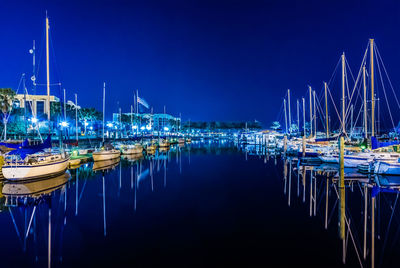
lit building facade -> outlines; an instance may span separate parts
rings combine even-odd
[[[47,95],[31,95],[17,94],[15,97],[16,99],[14,103],[17,107],[24,108],[26,107],[28,114],[36,117],[40,117],[48,113],[49,107],[46,107],[47,97]],[[59,102],[60,100],[56,97],[52,95],[50,97],[50,102]]]
[[[122,113],[124,115],[128,116],[129,118],[133,118],[133,123],[139,130],[143,126],[150,126],[153,131],[163,131],[168,129],[168,131],[176,131],[180,129],[181,123],[181,119],[168,114],[152,114],[144,113],[140,114]],[[120,122],[120,113],[113,113],[113,122],[117,123]]]

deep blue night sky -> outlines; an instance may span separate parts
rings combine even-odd
[[[395,87],[400,85],[399,71],[400,7],[396,2],[375,1],[188,1],[0,1],[0,87],[17,87],[21,73],[31,74],[31,57],[28,51],[31,47],[33,38],[37,41],[38,55],[42,54],[40,62],[39,82],[45,83],[44,32],[45,10],[48,10],[51,27],[52,44],[56,58],[51,61],[52,80],[60,80],[67,91],[68,99],[73,99],[73,94],[78,92],[78,102],[84,106],[93,106],[101,110],[102,81],[107,81],[107,118],[120,107],[127,112],[133,102],[133,91],[138,88],[141,94],[154,108],[154,112],[162,112],[163,106],[167,105],[167,112],[177,115],[181,112],[184,120],[259,120],[266,124],[276,119],[287,88],[293,89],[293,100],[306,93],[308,83],[317,89],[322,90],[322,81],[329,79],[341,53],[345,51],[353,72],[357,71],[369,38],[374,37],[384,59]],[[53,86],[52,93],[59,96],[60,90]]]

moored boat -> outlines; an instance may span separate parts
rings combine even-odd
[[[68,167],[69,157],[64,153],[52,153],[46,152],[44,153],[40,153],[29,155],[22,159],[23,158],[13,155],[7,156],[4,164],[2,170],[4,178],[8,180],[15,181],[20,181],[37,179],[46,177],[55,176],[64,173]]]

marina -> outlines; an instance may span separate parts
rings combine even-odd
[[[117,266],[133,265],[146,266],[170,265],[174,266],[253,265],[257,264],[290,266],[295,265],[323,266],[328,262],[335,266],[351,266],[368,267],[391,266],[399,260],[397,252],[400,248],[398,238],[397,199],[400,187],[400,179],[376,175],[361,175],[355,170],[346,170],[345,187],[341,189],[337,166],[327,164],[313,165],[302,165],[297,157],[286,157],[274,151],[255,151],[251,145],[244,146],[231,139],[216,141],[194,141],[183,146],[173,145],[166,152],[159,148],[155,154],[124,157],[120,159],[86,163],[69,170],[63,175],[40,180],[23,182],[2,181],[2,190],[0,219],[3,227],[0,232],[8,247],[0,253],[4,265],[69,267],[79,260],[80,265]],[[283,248],[290,251],[291,258],[275,258]],[[341,242],[341,224],[345,224],[345,242]],[[231,247],[230,253],[220,252],[221,247]],[[225,165],[234,165],[240,169],[224,169]],[[20,255],[18,259],[11,257],[10,252]],[[199,257],[205,254],[213,257],[203,259]],[[340,203],[345,194],[346,204]],[[193,247],[183,247],[190,242]],[[154,244],[159,245],[155,252]]]
[[[157,1],[68,1],[54,3],[43,1],[16,3],[7,0],[2,3],[0,57],[0,233],[2,245],[0,252],[1,267],[343,267],[398,267],[400,262],[400,215],[398,205],[400,190],[400,118],[398,30],[400,6],[395,0],[382,3],[303,1]]]

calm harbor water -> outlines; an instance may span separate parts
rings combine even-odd
[[[392,189],[378,188],[366,178],[346,181],[346,217],[348,225],[344,248],[339,236],[339,192],[335,178],[328,178],[320,170],[328,171],[331,167],[298,167],[297,160],[271,155],[258,155],[251,149],[239,148],[232,142],[195,142],[184,147],[175,146],[167,152],[160,152],[154,156],[140,159],[126,159],[101,165],[90,163],[69,171],[67,175],[23,185],[2,184],[2,193],[32,193],[39,197],[19,198],[3,195],[1,199],[0,225],[1,249],[0,253],[1,267],[46,267],[50,261],[52,267],[202,267],[241,266],[246,267],[265,266],[371,267],[371,201],[375,202],[375,240],[374,249],[375,267],[397,267],[400,259],[400,217],[397,206],[398,192]],[[367,196],[367,229],[364,233],[364,208],[365,196]],[[364,260],[364,234],[366,234],[366,259]],[[379,182],[394,183],[396,181],[379,178]],[[344,253],[346,265],[342,264]]]

